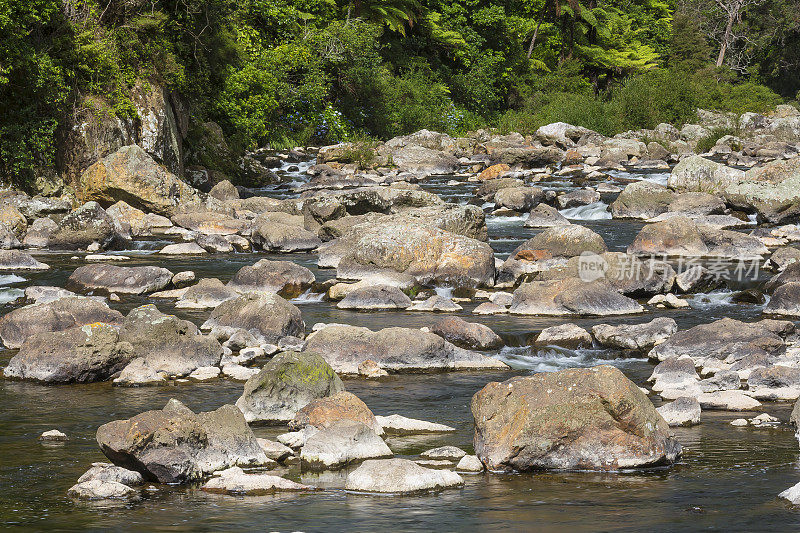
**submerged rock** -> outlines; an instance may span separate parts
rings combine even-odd
[[[438,460],[447,460],[454,461],[459,460],[465,456],[466,456],[466,452],[459,448],[454,446],[444,446],[428,450],[420,454],[420,457],[427,459]]]
[[[673,463],[681,454],[681,447],[670,434],[668,426],[644,393],[619,370],[608,365],[584,369],[573,369],[513,378],[503,383],[491,382],[472,398],[472,411],[475,422],[475,453],[490,470],[583,469],[613,470]]]
[[[139,472],[146,478],[165,483],[182,483],[196,480],[215,471],[237,466],[258,466],[269,462],[240,411],[230,404],[213,411],[195,414],[179,401],[171,399],[163,410],[148,411],[126,420],[118,420],[102,425],[97,432],[97,441],[103,452],[115,465]]]
[[[317,332],[309,338],[303,350],[322,354],[338,373],[357,374],[359,365],[365,360],[370,359],[378,363],[382,368],[392,371],[455,370],[462,369],[507,368],[501,361],[473,352],[456,347],[437,335],[407,328],[387,328],[374,332],[366,328],[341,325],[331,325]]]
[[[327,362],[315,353],[282,352],[267,363],[260,372],[246,381],[242,396],[237,400],[236,405],[243,413],[248,422],[258,421],[267,422],[287,422],[293,420],[297,413],[315,399],[331,396],[344,390],[341,380]]]
[[[218,472],[218,476],[214,477],[203,485],[201,489],[207,492],[237,495],[261,495],[279,492],[288,492],[311,491],[313,487],[297,483],[278,476],[266,474],[253,474],[245,473],[240,467],[234,467]]]
[[[423,467],[408,459],[370,460],[366,461],[348,475],[345,486],[345,490],[380,493],[395,493],[402,494],[445,489],[462,485],[465,481],[457,474],[448,470],[436,470]]]

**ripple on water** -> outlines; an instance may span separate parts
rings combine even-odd
[[[604,220],[611,219],[612,215],[608,210],[608,205],[601,201],[600,201],[589,204],[565,209],[558,211],[566,218],[572,220]]]
[[[24,282],[27,280],[22,277],[15,274],[9,274],[7,275],[0,275],[0,286],[10,285],[12,284]]]
[[[633,358],[615,357],[619,354],[613,351],[593,349],[581,349],[573,350],[557,347],[545,347],[541,348],[529,347],[503,347],[497,357],[516,370],[529,370],[533,372],[552,372],[569,368],[591,367],[600,364],[609,364],[619,367],[624,367],[635,362],[642,362],[641,358]]]

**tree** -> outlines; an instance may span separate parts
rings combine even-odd
[[[743,16],[750,7],[760,5],[765,0],[715,0],[718,7],[724,14],[727,17],[724,31],[721,38],[720,49],[716,62],[716,66],[719,67],[723,65],[726,53],[729,48],[737,37],[734,33],[734,23],[741,23]]]

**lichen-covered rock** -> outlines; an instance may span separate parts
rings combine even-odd
[[[135,144],[123,147],[87,168],[80,177],[79,188],[81,198],[85,201],[94,201],[107,206],[123,200],[135,208],[165,216],[170,216],[178,212],[180,208],[200,205],[200,200],[196,190],[179,179],[163,166],[158,164],[140,147]]]
[[[122,314],[115,310],[110,309],[105,302],[93,298],[79,297],[66,297],[43,303],[35,304],[16,309],[0,317],[0,339],[7,348],[13,349],[20,348],[27,338],[38,333],[62,331],[73,327],[96,323],[119,324],[122,320]]]
[[[681,160],[673,169],[668,181],[668,185],[671,189],[708,192],[723,192],[727,187],[736,183],[744,177],[744,172],[740,170],[715,162],[700,156],[691,156]]]
[[[107,463],[93,463],[92,467],[77,480],[77,484],[92,480],[111,481],[130,486],[136,486],[144,484],[144,479],[141,473],[123,468]]]
[[[681,447],[671,435],[667,424],[644,393],[617,369],[609,365],[584,369],[573,369],[513,378],[503,383],[491,382],[472,398],[472,411],[476,426],[474,442],[476,453],[489,470],[580,469],[610,470],[671,464],[680,456]]]
[[[613,218],[650,219],[668,211],[670,203],[674,200],[674,193],[664,186],[645,180],[631,183],[626,186],[610,207]]]
[[[314,353],[281,352],[268,362],[260,372],[246,381],[242,396],[237,400],[236,405],[243,413],[248,422],[258,421],[267,422],[287,422],[293,420],[298,411],[315,399],[328,397],[343,391],[344,387],[340,379],[328,363],[320,356]]]
[[[95,292],[107,294],[145,294],[161,290],[169,285],[174,274],[165,268],[153,266],[127,267],[108,264],[91,264],[78,267],[68,278],[66,285],[69,290],[84,292]]]
[[[269,343],[276,343],[280,338],[288,336],[303,337],[305,333],[305,327],[300,310],[295,306],[276,294],[270,293],[249,293],[224,302],[214,309],[210,316],[201,327],[204,331],[216,328],[230,330],[243,329],[249,332],[262,342]]]
[[[106,481],[98,479],[88,481],[80,482],[72,486],[68,491],[68,495],[75,498],[86,500],[132,499],[138,497],[138,491],[128,486],[118,482],[112,481]]]
[[[321,354],[337,372],[348,374],[357,374],[359,365],[364,361],[369,359],[378,363],[384,369],[397,372],[494,368],[506,368],[505,364],[496,359],[456,347],[437,335],[407,328],[386,328],[375,332],[363,327],[340,325],[330,325],[310,336],[303,350]]]
[[[119,339],[116,327],[101,323],[94,323],[61,331],[38,333],[27,338],[18,352],[9,362],[4,371],[4,377],[37,381],[47,383],[85,383],[108,380],[128,364],[135,355],[133,348],[130,344]]]
[[[215,471],[235,466],[258,466],[269,462],[240,411],[231,405],[225,405],[214,411],[196,414],[180,402],[172,398],[162,410],[147,411],[126,420],[118,420],[102,425],[97,431],[96,439],[102,451],[115,465],[139,472],[146,478],[164,483],[184,483],[199,479]]]
[[[489,245],[477,240],[429,226],[416,224],[412,219],[403,219],[392,222],[356,226],[348,236],[342,238],[346,243],[346,249],[337,267],[337,277],[344,279],[360,279],[385,270],[406,273],[414,276],[422,283],[433,283],[454,286],[491,286],[494,281],[494,253]]]

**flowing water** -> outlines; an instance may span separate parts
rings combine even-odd
[[[585,472],[466,476],[465,487],[434,494],[410,496],[357,495],[342,490],[344,472],[313,476],[293,467],[280,473],[292,479],[331,488],[318,493],[256,497],[210,496],[194,487],[150,486],[140,503],[76,503],[65,492],[92,462],[105,460],[93,438],[98,425],[163,406],[169,398],[178,398],[195,411],[211,410],[237,399],[243,384],[224,379],[203,383],[141,388],[116,388],[107,383],[53,387],[0,379],[0,525],[35,530],[216,531],[223,530],[310,531],[422,530],[427,531],[788,531],[800,528],[800,514],[776,498],[778,493],[800,481],[800,454],[794,432],[785,424],[769,429],[735,428],[729,425],[736,413],[704,412],[700,426],[674,429],[685,451],[680,463],[671,468],[613,474]],[[553,317],[472,316],[476,303],[466,303],[459,316],[491,326],[508,344],[495,354],[511,366],[512,371],[396,375],[383,382],[345,379],[345,387],[363,400],[376,414],[401,414],[457,427],[455,434],[387,439],[397,456],[412,455],[436,446],[451,444],[472,452],[471,396],[488,382],[525,374],[606,363],[616,365],[641,386],[652,371],[652,363],[604,350],[535,350],[527,344],[542,328],[569,321]],[[330,278],[334,272],[317,269],[315,254],[282,255],[244,254],[179,259],[150,257],[164,242],[138,242],[125,265],[156,264],[226,281],[240,268],[263,258],[290,259],[313,270],[319,281]],[[727,316],[747,321],[759,320],[762,306],[734,304],[731,287],[691,298],[692,310],[661,310],[634,317],[616,317],[572,320],[586,329],[597,323],[639,323],[660,316],[672,316],[682,329]],[[293,301],[300,306],[308,329],[317,322],[347,323],[376,329],[389,326],[423,327],[442,316],[427,313],[342,311],[310,291]],[[47,253],[36,256],[53,266],[50,272],[0,276],[0,315],[9,311],[21,288],[32,284],[63,285],[70,272],[85,261],[70,254]],[[565,210],[564,215],[600,233],[612,251],[625,250],[643,224],[608,220],[604,204]],[[537,231],[523,227],[524,217],[487,216],[491,244],[501,259]],[[452,177],[431,179],[422,186],[450,201],[465,203],[473,200],[473,183],[452,184]],[[124,312],[147,302],[200,324],[209,312],[175,309],[171,301],[126,296],[112,305]],[[58,428],[71,436],[66,443],[41,444],[36,440],[43,431]],[[767,404],[766,411],[787,421],[791,404]],[[663,174],[626,174],[618,178],[663,180]],[[275,437],[281,428],[255,427],[258,436]],[[264,193],[279,197],[291,197],[291,189],[284,186]],[[0,351],[1,367],[15,352]]]

